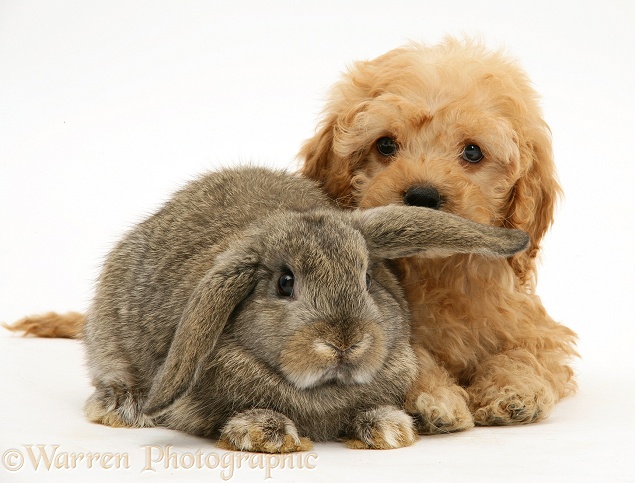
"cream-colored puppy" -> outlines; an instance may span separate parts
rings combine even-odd
[[[505,425],[537,421],[547,416],[556,401],[576,389],[568,359],[574,355],[575,333],[552,320],[535,294],[535,260],[543,236],[553,220],[554,206],[560,193],[553,163],[550,132],[542,117],[536,95],[523,71],[502,53],[489,51],[478,42],[448,39],[436,46],[409,44],[370,61],[355,63],[333,89],[319,130],[302,148],[303,175],[318,180],[329,195],[345,207],[371,207],[389,204],[405,204],[443,210],[483,223],[522,229],[531,234],[531,249],[504,261],[466,254],[432,260],[415,257],[399,260],[397,269],[412,311],[412,343],[419,352],[419,377],[406,402],[408,411],[420,415],[421,433],[432,433],[463,430],[474,425]]]

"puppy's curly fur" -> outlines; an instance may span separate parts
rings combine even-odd
[[[569,359],[575,355],[576,333],[552,320],[535,293],[535,261],[544,234],[552,223],[554,208],[561,191],[554,168],[550,131],[543,119],[536,95],[525,73],[502,52],[488,50],[481,42],[448,38],[436,47],[413,43],[386,53],[374,60],[355,63],[334,87],[315,136],[307,141],[300,152],[303,175],[319,181],[328,194],[345,207],[368,207],[404,203],[438,208],[482,223],[523,229],[531,235],[530,250],[503,261],[468,255],[459,255],[431,260],[414,257],[400,260],[400,276],[413,316],[412,343],[419,350],[419,376],[408,397],[407,410],[419,415],[423,434],[462,430],[474,425],[503,425],[534,422],[547,416],[557,400],[576,390]]]

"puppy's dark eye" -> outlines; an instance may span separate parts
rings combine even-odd
[[[481,161],[484,156],[481,149],[478,145],[474,144],[470,144],[465,146],[462,154],[462,159],[470,163],[477,163]]]
[[[389,137],[380,137],[376,142],[376,148],[379,153],[383,156],[388,157],[393,156],[397,153],[398,147],[397,143],[393,138]]]
[[[294,280],[294,275],[290,272],[286,272],[279,277],[277,290],[279,295],[285,297],[289,297],[293,296]]]
[[[372,280],[370,274],[367,273],[366,276],[366,287],[368,291],[371,288],[372,284]]]

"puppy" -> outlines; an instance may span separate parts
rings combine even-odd
[[[488,51],[480,42],[448,39],[436,46],[412,44],[391,51],[374,60],[355,63],[332,90],[320,127],[301,149],[302,174],[319,182],[325,191],[343,207],[373,207],[395,203],[443,210],[481,223],[521,229],[531,234],[531,249],[504,261],[472,255],[458,255],[430,260],[412,256],[399,260],[396,267],[412,312],[412,344],[418,351],[419,375],[408,396],[405,409],[419,416],[420,431],[425,434],[458,431],[477,425],[506,425],[528,423],[544,419],[558,400],[576,390],[569,359],[575,355],[575,332],[555,322],[546,312],[535,292],[535,262],[542,238],[553,221],[554,207],[561,192],[555,173],[549,129],[543,119],[536,95],[525,73],[501,52]]]

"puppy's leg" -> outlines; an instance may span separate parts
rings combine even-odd
[[[222,430],[218,443],[219,447],[230,450],[272,453],[285,453],[309,450],[312,446],[310,440],[299,437],[297,430],[293,422],[284,415],[268,409],[253,409],[237,414],[228,421]]]
[[[465,430],[474,426],[473,418],[467,403],[468,397],[466,391],[455,383],[446,371],[437,365],[427,351],[417,347],[416,350],[419,369],[416,381],[410,389],[406,399],[405,410],[414,416],[419,434],[436,434],[454,432]]]
[[[477,368],[471,383],[467,390],[470,396],[470,405],[477,425],[501,425],[524,424],[538,421],[547,417],[560,396],[554,387],[553,372],[543,367],[534,354],[524,349],[516,349],[492,356],[482,362]]]
[[[412,445],[417,438],[412,418],[403,411],[391,406],[382,406],[370,410],[358,413],[352,423],[350,432],[354,439],[344,441],[345,445],[354,449],[393,449]]]

